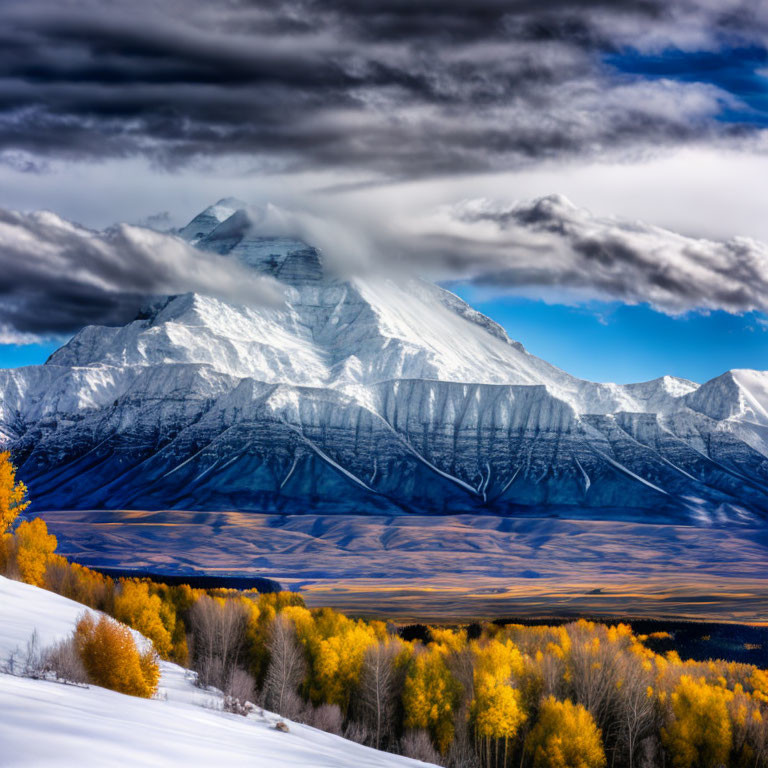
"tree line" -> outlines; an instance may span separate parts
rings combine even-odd
[[[721,768],[768,768],[768,673],[752,665],[721,661],[684,661],[673,651],[660,655],[647,647],[648,636],[635,634],[628,625],[607,626],[582,620],[558,627],[484,624],[467,627],[431,627],[417,639],[390,623],[351,618],[329,608],[308,609],[298,593],[201,589],[134,579],[112,579],[55,554],[56,540],[40,518],[12,525],[26,501],[7,454],[0,457],[0,572],[66,596],[105,613],[148,636],[160,656],[195,670],[199,686],[220,688],[230,711],[246,713],[252,701],[285,717],[307,723],[368,745],[454,768]],[[81,629],[81,634],[97,630],[93,623]]]

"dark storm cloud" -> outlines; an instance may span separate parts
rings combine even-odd
[[[765,49],[768,13],[749,3],[679,0],[499,1],[374,0],[370,2],[302,0],[209,3],[202,0],[111,2],[88,0],[6,0],[0,32],[0,150],[55,157],[90,158],[143,154],[164,165],[224,154],[256,156],[267,169],[343,168],[399,178],[456,172],[493,170],[553,157],[604,154],[749,133],[752,123],[738,120],[740,95],[705,79],[646,77],[606,63],[606,56],[624,51],[706,50],[717,56],[722,46],[740,43]],[[737,119],[717,120],[725,109]]]
[[[584,299],[618,300],[629,304],[646,303],[663,312],[677,314],[693,310],[722,310],[733,313],[768,310],[768,245],[745,237],[722,241],[688,237],[643,222],[596,216],[556,194],[530,202],[505,205],[485,200],[469,201],[443,210],[430,229],[422,232],[418,253],[408,253],[408,260],[420,259],[423,264],[495,289],[530,292],[554,290]]]
[[[194,291],[241,303],[278,302],[279,292],[271,281],[241,267],[229,259],[198,251],[176,237],[140,227],[120,225],[101,233],[88,230],[48,212],[25,214],[0,209],[0,341],[8,341],[12,334],[27,341],[31,335],[71,333],[89,324],[117,325],[131,321],[144,303],[157,296]]]

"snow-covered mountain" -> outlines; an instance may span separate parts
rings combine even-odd
[[[170,297],[151,306],[126,327],[86,327],[41,366],[0,371],[0,439],[11,451],[33,493],[34,509],[140,508],[237,509],[288,513],[461,512],[526,513],[718,523],[752,523],[768,514],[768,372],[732,371],[702,385],[671,377],[630,385],[598,384],[575,378],[527,352],[498,325],[443,288],[418,280],[339,279],[323,268],[322,253],[296,239],[256,235],[246,208],[227,198],[198,215],[178,234],[198,247],[228,256],[277,279],[285,288],[285,304],[279,307],[245,307],[194,294]]]

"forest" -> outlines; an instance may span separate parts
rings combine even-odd
[[[648,768],[660,766],[675,768],[768,767],[768,672],[753,665],[721,660],[682,660],[675,650],[657,654],[649,646],[656,638],[636,633],[626,624],[607,625],[581,620],[558,626],[481,623],[454,627],[430,626],[417,635],[388,621],[354,619],[329,608],[307,609],[299,593],[209,588],[105,576],[56,554],[57,541],[41,518],[19,519],[26,506],[26,488],[16,478],[9,454],[0,454],[0,574],[61,594],[116,620],[83,615],[70,643],[55,650],[57,669],[133,695],[152,696],[158,684],[153,654],[192,669],[200,686],[223,690],[229,711],[243,714],[255,705],[364,744],[453,768]],[[124,626],[140,631],[155,646],[152,654],[134,652]],[[116,669],[129,669],[127,680]]]

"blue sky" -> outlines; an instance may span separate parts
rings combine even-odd
[[[28,365],[34,365],[44,363],[48,356],[61,345],[62,341],[50,341],[41,343],[20,345],[10,344],[0,344],[0,368],[18,367]]]
[[[507,297],[497,298],[471,287],[453,286],[452,290],[501,324],[512,338],[522,343],[532,353],[580,377],[592,380],[624,383],[647,380],[668,374],[703,382],[733,368],[768,369],[768,326],[764,317],[755,313],[739,316],[718,311],[707,314],[691,313],[676,317],[657,312],[644,305],[630,306],[617,303],[593,303],[588,306],[571,306]]]
[[[742,46],[725,46],[719,51],[682,51],[674,48],[668,49],[655,55],[642,54],[631,49],[604,57],[605,63],[619,72],[647,80],[669,80],[685,83],[700,83],[716,87],[736,101],[732,104],[723,103],[718,119],[724,122],[738,123],[761,127],[768,126],[768,50],[762,46],[746,45]]]

